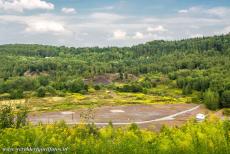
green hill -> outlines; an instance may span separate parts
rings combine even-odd
[[[121,81],[127,84],[122,87],[115,87],[116,90],[124,91],[139,92],[146,92],[149,87],[159,84],[160,80],[154,80],[154,74],[160,73],[171,80],[176,82],[176,86],[182,89],[184,94],[189,94],[193,90],[201,92],[200,99],[204,99],[209,100],[208,103],[212,102],[210,108],[216,108],[215,104],[219,107],[230,107],[230,35],[225,35],[191,39],[176,41],[154,41],[131,47],[118,48],[114,47],[98,48],[100,47],[87,48],[59,47],[51,46],[19,44],[9,45],[0,45],[0,94],[10,93],[12,98],[17,98],[24,97],[23,91],[35,91],[40,88],[41,96],[46,95],[41,92],[49,88],[51,91],[74,92],[87,92],[90,85],[95,87],[95,83],[84,82],[85,80],[100,75],[118,73]],[[144,77],[144,81],[128,81],[129,74],[139,78]]]

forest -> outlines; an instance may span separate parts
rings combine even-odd
[[[188,39],[176,41],[154,41],[130,47],[107,47],[77,48],[61,46],[62,47],[33,44],[16,44],[0,45],[0,99],[1,103],[0,108],[0,148],[2,153],[31,153],[35,152],[46,153],[83,153],[87,154],[116,153],[126,154],[130,153],[157,154],[183,153],[190,154],[226,154],[230,153],[230,123],[228,119],[223,120],[211,114],[201,123],[192,118],[181,125],[171,127],[164,125],[157,131],[145,128],[141,128],[135,123],[122,127],[117,127],[111,121],[107,126],[99,127],[92,123],[75,124],[70,126],[64,121],[59,121],[52,124],[39,122],[34,124],[28,120],[29,113],[37,112],[41,114],[48,111],[54,111],[73,110],[80,107],[87,108],[92,106],[138,104],[153,104],[157,105],[182,104],[204,105],[215,113],[224,107],[224,114],[229,116],[230,100],[230,34],[208,37]],[[8,104],[14,100],[25,100],[25,106]],[[59,102],[53,102],[54,98],[58,98]],[[91,115],[85,115],[86,118]]]
[[[188,39],[176,41],[153,41],[131,47],[125,47],[121,48],[115,47],[107,47],[101,48],[97,47],[87,48],[59,47],[33,44],[12,44],[0,46],[0,100],[53,96],[63,96],[67,93],[78,93],[87,94],[90,88],[97,90],[103,88],[110,89],[121,92],[132,92],[149,93],[149,89],[157,86],[164,82],[182,90],[183,95],[188,95],[194,92],[198,92],[195,101],[204,103],[210,109],[226,108],[230,107],[230,34],[217,36]],[[107,74],[119,74],[115,81],[121,83],[119,86],[113,82],[107,83],[93,82],[92,78]],[[166,79],[164,80],[155,77],[155,74],[160,74]],[[129,76],[133,76],[142,80],[134,80]]]

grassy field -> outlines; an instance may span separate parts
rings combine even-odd
[[[88,107],[91,106],[95,107],[100,106],[107,105],[116,106],[114,105],[137,104],[167,104],[190,103],[197,103],[199,102],[194,102],[193,98],[195,94],[189,96],[185,96],[180,93],[182,93],[180,89],[169,87],[165,85],[160,85],[156,87],[149,90],[147,94],[141,93],[127,93],[104,89],[96,91],[92,88],[90,88],[88,93],[83,95],[79,93],[69,93],[65,95],[67,96],[61,97],[57,97],[33,98],[17,100],[12,100],[0,101],[1,105],[6,104],[10,104],[16,107],[16,108],[20,108],[20,105],[26,105],[30,111],[34,112],[39,111],[51,111],[68,110]]]

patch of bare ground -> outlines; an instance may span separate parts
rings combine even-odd
[[[101,75],[97,75],[93,77],[85,79],[86,84],[87,83],[100,84],[109,84],[116,81],[121,81],[120,77],[120,74],[118,73],[113,73],[115,74],[109,73],[108,73]],[[127,74],[127,78],[124,78],[122,81],[130,80],[134,81],[138,79],[135,75],[131,74]]]
[[[48,72],[44,72],[30,71],[29,70],[25,72],[24,75],[26,77],[36,77],[40,75],[47,76],[48,76]]]
[[[155,119],[159,119],[171,115],[188,110],[197,106],[197,104],[156,104],[152,105],[137,105],[115,106],[106,106],[100,107],[93,109],[89,114],[93,117],[90,121],[100,125],[100,123],[106,123],[110,122],[117,123],[119,128],[119,123],[123,123],[123,126],[129,123],[133,123],[145,121],[150,121]],[[71,110],[72,114],[61,114],[66,111],[54,112],[49,112],[36,114],[36,113],[29,115],[29,119],[31,122],[36,124],[40,121],[44,123],[52,123],[56,121],[64,120],[68,124],[73,124],[78,123],[82,121],[81,114],[87,112],[87,109],[79,109],[77,110]],[[185,123],[189,119],[193,118],[198,113],[207,114],[209,112],[205,107],[201,105],[200,107],[189,112],[184,113],[177,116],[171,120],[163,120],[155,121],[147,123],[139,124],[140,127],[143,128],[158,130],[164,125],[173,126],[179,126]]]

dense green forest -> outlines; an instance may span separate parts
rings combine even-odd
[[[118,87],[114,84],[106,85],[109,88],[123,92],[139,92],[148,93],[148,89],[158,85],[160,81],[154,78],[154,74],[161,73],[178,87],[182,89],[184,95],[190,94],[193,90],[200,92],[199,99],[203,101],[211,109],[216,109],[220,107],[230,107],[230,34],[218,36],[189,39],[177,41],[154,41],[131,47],[125,47],[121,48],[113,47],[109,47],[101,48],[97,47],[89,48],[57,47],[53,46],[16,44],[12,45],[0,45],[0,93],[1,99],[14,99],[34,96],[43,97],[48,94],[55,95],[63,95],[67,92],[74,92],[87,93],[89,87],[94,87],[96,90],[105,85],[86,81],[98,75],[111,74],[119,73],[119,81],[124,83],[123,86]],[[128,78],[131,75],[145,78],[142,80],[133,80]]]

